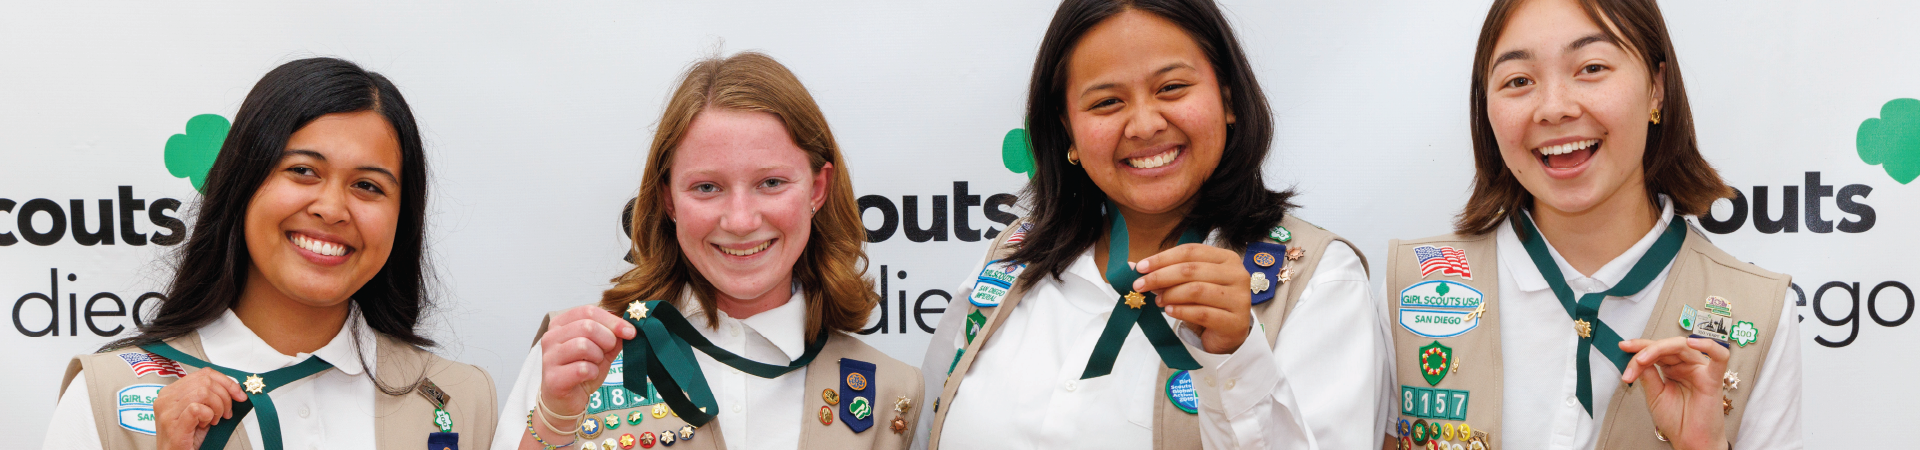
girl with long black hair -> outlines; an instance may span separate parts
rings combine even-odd
[[[424,249],[427,170],[424,149],[414,117],[397,88],[384,77],[337,58],[313,58],[289,62],[267,73],[247,96],[207,178],[192,232],[179,254],[167,299],[136,336],[109,343],[98,353],[75,357],[68,367],[62,397],[45,440],[46,448],[182,449],[313,448],[486,448],[497,413],[493,383],[483,369],[442,359],[424,349],[435,344],[416,329],[429,307]]]

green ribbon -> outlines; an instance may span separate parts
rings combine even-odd
[[[784,366],[762,363],[745,358],[712,344],[671,304],[663,301],[646,301],[642,304],[648,311],[643,319],[622,316],[637,330],[636,337],[623,343],[623,384],[628,391],[645,392],[649,378],[664,402],[683,419],[696,426],[704,426],[714,418],[705,408],[717,409],[713,394],[692,352],[696,348],[718,361],[743,372],[763,378],[772,379],[810,364],[818,355],[829,337],[824,327],[798,359]]]
[[[1127,335],[1136,324],[1168,367],[1181,370],[1194,370],[1202,367],[1186,350],[1164,318],[1163,308],[1156,303],[1157,294],[1149,292],[1145,294],[1145,304],[1138,308],[1127,306],[1124,293],[1118,300],[1095,346],[1081,379],[1089,379],[1109,374]],[[1133,293],[1132,284],[1143,275],[1128,265],[1128,233],[1124,217],[1110,200],[1105,207],[1112,218],[1108,263],[1105,278],[1116,292]],[[1185,230],[1177,245],[1202,242],[1203,235],[1197,230]]]
[[[264,446],[268,450],[282,450],[281,433],[276,409],[268,393],[280,387],[335,367],[317,356],[311,356],[298,364],[259,374],[237,370],[213,364],[182,352],[162,341],[139,346],[144,350],[186,365],[196,367],[209,367],[229,376],[242,380],[250,376],[260,376],[266,387],[258,393],[247,392],[249,402],[232,404],[232,419],[224,420],[210,428],[199,450],[215,450],[224,448],[243,417],[256,407],[261,411],[257,419]]]
[[[1597,349],[1622,372],[1634,354],[1619,350],[1619,343],[1624,340],[1609,326],[1597,318],[1598,308],[1606,296],[1627,297],[1639,293],[1674,260],[1686,237],[1684,219],[1674,218],[1648,251],[1638,260],[1619,284],[1604,292],[1584,294],[1576,301],[1557,263],[1552,259],[1544,238],[1524,212],[1512,216],[1521,229],[1523,246],[1537,269],[1546,280],[1563,307],[1572,318],[1586,321],[1593,327],[1588,337],[1580,337],[1576,345],[1577,397],[1588,413],[1592,414],[1592,387],[1589,348]]]

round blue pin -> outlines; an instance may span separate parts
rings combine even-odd
[[[1165,394],[1168,401],[1181,410],[1189,414],[1197,414],[1197,409],[1199,398],[1194,388],[1190,372],[1182,369],[1168,378],[1165,384]]]

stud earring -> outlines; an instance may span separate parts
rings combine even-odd
[[[1656,108],[1651,111],[1650,117],[1650,122],[1653,124],[1660,124],[1661,120],[1661,111]]]

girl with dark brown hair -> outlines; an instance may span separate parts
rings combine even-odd
[[[1654,0],[1497,0],[1484,23],[1474,61],[1470,100],[1476,174],[1471,198],[1455,223],[1455,235],[1391,242],[1386,285],[1390,295],[1400,413],[1389,425],[1401,448],[1673,448],[1800,448],[1800,355],[1788,277],[1747,264],[1710,244],[1683,216],[1705,214],[1713,201],[1732,194],[1697,149],[1681,68]]]
[[[919,372],[848,335],[862,327],[878,296],[865,277],[864,236],[845,163],[819,107],[791,71],[763,54],[749,52],[694,62],[670,99],[654,139],[631,217],[632,269],[617,278],[599,303],[549,314],[504,408],[510,418],[497,429],[495,449],[624,448],[678,445],[682,448],[906,448],[922,387]]]

